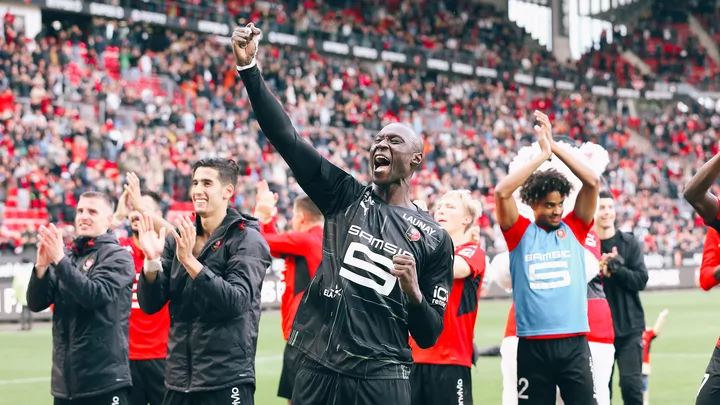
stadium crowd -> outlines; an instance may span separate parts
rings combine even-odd
[[[187,200],[191,163],[206,156],[235,158],[245,174],[234,204],[244,211],[251,211],[256,181],[264,178],[280,196],[278,206],[287,219],[293,198],[300,191],[283,161],[271,149],[254,120],[227,45],[197,34],[155,30],[152,36],[135,24],[95,19],[86,33],[79,26],[48,27],[34,40],[13,29],[6,16],[0,47],[0,200],[13,208],[47,210],[48,221],[72,223],[77,196],[90,188],[120,196],[126,170],[140,173],[145,187],[162,193],[165,212]],[[426,199],[431,209],[435,197],[453,188],[469,188],[486,209],[479,223],[488,253],[504,250],[503,239],[493,219],[492,188],[506,172],[517,148],[533,140],[531,113],[537,108],[546,112],[554,122],[556,134],[599,143],[610,152],[611,161],[604,180],[619,200],[619,228],[644,237],[647,252],[700,249],[704,233],[690,207],[681,201],[682,186],[700,164],[717,151],[720,117],[715,111],[666,109],[646,119],[631,119],[613,103],[581,90],[571,94],[441,75],[380,62],[349,60],[290,48],[265,45],[258,60],[269,83],[288,110],[298,130],[334,162],[367,182],[369,134],[388,122],[407,122],[426,138],[426,165],[415,178],[414,197]],[[245,2],[230,2],[241,22],[262,12],[271,27],[286,26],[286,20],[294,21],[294,29],[321,27],[327,33],[368,39],[371,34],[394,47],[442,44],[443,52],[459,47],[455,40],[489,65],[527,59],[528,65],[553,70],[556,76],[568,70],[545,54],[518,53],[525,36],[486,10],[487,26],[443,37],[447,25],[454,30],[481,26],[468,23],[466,12],[457,15],[465,24],[446,19],[455,14],[439,13],[434,20],[390,18],[396,5],[405,12],[427,14],[391,0],[387,9],[364,7],[375,14],[329,16],[312,1],[290,8],[254,9]],[[3,215],[0,237],[3,247],[20,250],[23,244],[33,244],[37,222],[15,223]],[[353,21],[379,22],[391,21],[372,34],[361,24],[347,26]],[[634,131],[649,140],[650,149],[629,141]],[[133,123],[122,119],[132,110]]]

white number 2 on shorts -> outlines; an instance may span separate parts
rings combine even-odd
[[[703,379],[699,388],[696,396],[698,396],[704,385],[705,385],[709,378],[709,374],[707,373],[705,373]]]
[[[523,377],[518,380],[518,386],[522,386],[518,393],[518,399],[521,399],[525,400],[529,399],[528,395],[525,392],[529,386],[529,381],[525,378]]]

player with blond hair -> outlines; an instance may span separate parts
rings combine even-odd
[[[421,349],[411,338],[410,343],[413,353],[414,364],[410,376],[411,381],[412,405],[456,403],[472,404],[471,370],[473,357],[473,337],[479,299],[486,267],[485,252],[472,237],[470,230],[482,213],[482,205],[472,198],[469,190],[454,190],[447,193],[440,199],[433,217],[451,236],[455,250],[455,257],[453,269],[454,280],[451,292],[438,289],[434,295],[448,302],[444,316],[444,329],[436,344],[428,349]]]

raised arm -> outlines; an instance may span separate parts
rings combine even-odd
[[[575,157],[567,150],[561,147],[553,140],[551,133],[549,133],[552,149],[552,153],[563,162],[582,183],[582,187],[579,191],[574,208],[575,215],[581,220],[587,224],[591,224],[594,218],[596,212],[599,193],[600,180],[593,170]],[[543,113],[536,111],[535,116],[541,123],[550,125],[549,118]]]
[[[236,29],[232,38],[232,45],[238,72],[246,88],[255,116],[264,134],[289,166],[298,183],[324,214],[338,211],[348,206],[358,198],[364,189],[362,185],[350,175],[327,160],[297,133],[288,115],[280,103],[268,88],[256,64],[255,56],[261,32],[251,23],[246,27]]]
[[[170,299],[170,279],[173,263],[175,259],[175,250],[176,242],[173,236],[166,236],[168,228],[161,228],[159,235],[154,231],[152,217],[148,214],[144,214],[140,220],[139,241],[145,257],[144,267],[138,282],[137,290],[138,300],[141,309],[148,314],[153,314],[161,310]]]
[[[710,188],[715,182],[720,174],[720,154],[718,154],[703,165],[687,184],[683,196],[692,206],[704,221],[709,225],[720,231],[720,222],[718,219],[720,212],[720,207],[718,203],[718,199],[709,192]]]
[[[548,137],[549,129],[549,121],[547,122],[548,128],[535,127],[538,138],[538,143],[541,150],[541,154],[526,163],[517,170],[509,174],[498,183],[494,191],[497,219],[502,230],[508,232],[518,220],[519,216],[517,205],[514,199],[513,194],[532,174],[536,170],[551,156],[551,151],[550,142]]]
[[[160,258],[153,260],[146,260],[140,277],[138,281],[137,291],[139,307],[147,314],[153,314],[161,310],[170,299],[170,277],[172,268],[172,264],[175,257],[175,245],[173,235],[168,235],[165,240],[165,244]]]

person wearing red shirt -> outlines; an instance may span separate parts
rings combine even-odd
[[[170,227],[162,220],[161,199],[157,194],[150,192],[140,192],[139,180],[134,173],[128,173],[126,191],[121,195],[113,220],[113,225],[117,227],[123,224],[125,219],[129,219],[132,236],[119,239],[119,244],[132,254],[137,274],[133,285],[132,306],[129,322],[129,353],[132,382],[132,390],[130,398],[130,405],[161,405],[165,394],[164,380],[170,319],[167,305],[160,311],[152,315],[148,315],[140,309],[137,296],[137,283],[143,268],[145,257],[139,243],[139,225],[143,213],[151,213],[157,230],[164,226]]]
[[[700,285],[706,292],[720,283],[720,229],[720,204],[717,197],[710,192],[710,188],[714,185],[720,175],[720,154],[716,154],[713,158],[704,164],[687,184],[683,196],[691,205],[709,228],[707,232],[703,253],[700,274]],[[695,405],[712,405],[720,403],[720,340],[718,340],[700,385],[696,400]]]
[[[643,386],[643,405],[649,405],[649,377],[651,373],[650,358],[650,351],[652,342],[660,335],[665,324],[666,317],[669,312],[669,309],[664,309],[659,315],[653,327],[654,328],[647,328],[643,333],[643,362],[642,366]]]
[[[472,238],[470,230],[482,212],[480,203],[472,199],[470,192],[466,190],[453,190],[444,195],[439,202],[433,218],[447,230],[452,239],[455,248],[454,273],[454,281],[449,296],[447,291],[437,290],[433,296],[437,299],[446,300],[447,304],[443,322],[444,328],[436,344],[429,349],[421,349],[411,337],[410,342],[414,362],[410,375],[412,405],[464,403],[472,404],[471,368],[473,363],[473,346],[474,330],[483,279],[486,267],[485,252]]]
[[[286,342],[289,337],[300,302],[322,259],[323,225],[323,214],[307,196],[296,197],[293,205],[292,230],[288,232],[278,233],[276,227],[276,205],[278,196],[270,191],[266,181],[259,181],[257,187],[256,202],[254,214],[262,224],[261,231],[270,248],[272,256],[285,258],[285,267],[283,273],[285,288],[281,300],[281,317],[283,337]],[[278,392],[278,396],[290,400],[293,392],[295,377],[300,365],[300,352],[291,345],[286,345]]]

